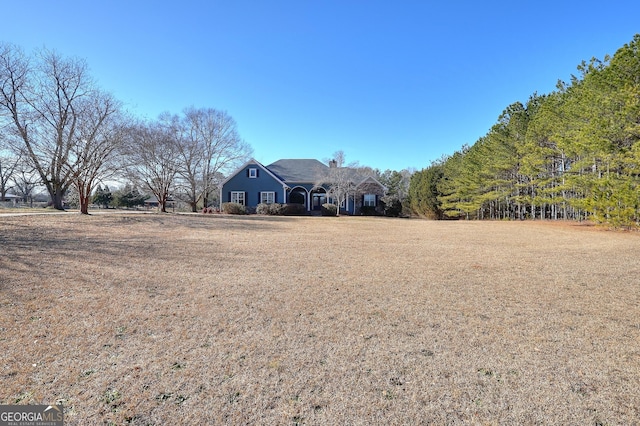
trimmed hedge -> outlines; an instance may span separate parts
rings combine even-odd
[[[242,215],[247,214],[247,210],[246,210],[245,206],[242,205],[237,203],[232,203],[228,202],[230,203],[223,203],[222,205],[222,209],[223,213],[229,214]]]
[[[326,203],[321,206],[321,210],[322,216],[336,216],[337,214],[337,206],[336,206],[332,204]]]
[[[305,206],[300,204],[284,204],[276,203],[266,204],[260,203],[256,209],[256,213],[262,215],[305,215],[307,212]]]
[[[360,208],[360,215],[369,216],[379,215],[380,214],[376,211],[376,207],[374,206],[363,206],[361,207]]]
[[[293,215],[291,216],[300,215],[307,215],[308,213],[306,206],[303,204],[295,203],[285,204],[285,209],[284,214],[287,215]]]
[[[282,205],[278,203],[264,204],[266,203],[259,203],[256,208],[256,213],[260,215],[282,215]]]
[[[395,217],[399,217],[402,215],[403,211],[403,206],[401,201],[397,199],[395,199],[390,202],[386,204],[385,203],[384,212],[386,216]]]

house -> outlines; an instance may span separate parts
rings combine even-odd
[[[159,203],[158,199],[155,195],[151,195],[151,196],[144,200],[144,207],[148,209],[157,208],[158,208],[160,203]],[[166,203],[165,207],[167,208],[171,208],[175,209],[175,200],[171,197],[169,196],[166,201]]]
[[[358,169],[337,167],[334,161],[327,165],[315,159],[282,159],[266,166],[252,158],[221,183],[220,199],[222,203],[232,202],[244,205],[249,210],[253,210],[259,203],[288,203],[303,204],[307,211],[318,211],[324,203],[334,203],[334,198],[341,198],[340,212],[350,214],[360,214],[366,209],[383,212],[381,197],[385,194],[386,188],[371,176],[363,175]],[[330,183],[339,175],[349,184],[344,186],[346,193],[346,197],[337,197],[331,190],[336,187]]]
[[[10,205],[15,207],[19,201],[20,201],[24,198],[23,197],[16,195],[8,193],[6,193],[4,197],[4,199],[0,198],[0,202]]]

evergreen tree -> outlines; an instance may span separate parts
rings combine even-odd
[[[559,82],[555,92],[544,96],[533,95],[525,105],[517,102],[507,107],[487,134],[471,146],[466,146],[441,162],[435,191],[429,191],[426,170],[416,173],[411,182],[410,192],[411,208],[420,215],[428,211],[427,194],[435,194],[443,215],[453,217],[501,219],[508,218],[590,219],[615,226],[637,225],[640,221],[640,66],[640,35],[636,35],[631,42],[603,61],[596,59],[580,64],[578,77],[573,75],[569,83]]]
[[[397,217],[402,215],[408,200],[408,193],[410,184],[411,172],[408,170],[397,171],[387,170],[379,175],[379,180],[387,189],[386,193],[382,200],[385,204],[385,215],[388,216]]]
[[[427,168],[415,173],[411,177],[408,197],[410,207],[413,212],[418,215],[433,219],[443,219],[443,214],[438,187],[439,182],[443,177],[443,165],[439,162],[434,162]]]
[[[94,194],[92,202],[99,205],[106,209],[110,206],[109,205],[113,200],[113,196],[108,186],[106,186],[103,188],[99,185],[98,185]]]
[[[137,188],[130,184],[126,184],[122,190],[116,192],[114,199],[114,204],[119,207],[128,208],[132,208],[144,205],[145,197],[139,192]]]

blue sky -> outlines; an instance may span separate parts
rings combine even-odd
[[[406,1],[316,0],[142,1],[30,0],[3,2],[0,40],[22,46],[28,52],[43,46],[65,55],[84,58],[101,87],[117,96],[137,116],[154,118],[164,111],[178,113],[188,106],[223,109],[236,119],[241,136],[254,148],[255,158],[266,165],[281,158],[330,158],[333,151],[344,150],[347,160],[381,169],[425,168],[433,161],[477,140],[486,133],[509,103],[527,100],[531,94],[553,92],[558,79],[568,80],[580,61],[613,53],[640,32],[640,1],[597,1]]]

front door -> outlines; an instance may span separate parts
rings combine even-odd
[[[326,194],[322,193],[315,193],[313,194],[312,203],[312,210],[321,210],[321,206],[326,203]]]

